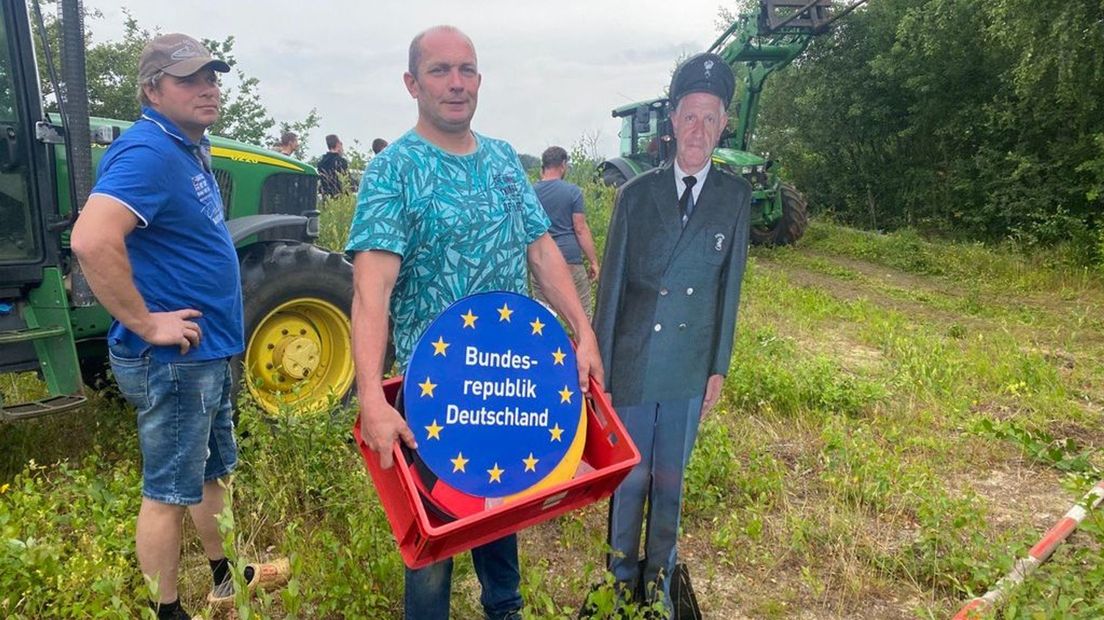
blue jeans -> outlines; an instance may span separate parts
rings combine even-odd
[[[688,400],[653,402],[638,405],[619,407],[616,411],[641,454],[641,460],[615,491],[610,503],[609,542],[614,553],[608,557],[609,568],[615,578],[632,593],[642,581],[646,592],[649,585],[658,585],[667,609],[672,610],[669,576],[673,574],[677,559],[677,541],[680,519],[684,473],[697,435],[703,398],[699,397]],[[643,561],[638,560],[641,530],[645,518],[644,509],[646,499],[648,508]]]
[[[516,535],[510,535],[476,548],[471,551],[474,568],[482,588],[481,601],[487,620],[509,620],[521,618],[520,612],[523,603],[520,593],[520,573],[518,561]],[[404,602],[406,620],[443,620],[448,619],[453,561],[449,558],[420,569],[406,569]]]
[[[110,363],[121,393],[137,410],[137,427],[143,463],[143,496],[154,501],[174,505],[195,505],[202,501],[204,483],[224,477],[231,473],[238,460],[232,420],[232,382],[228,358],[207,361],[163,363],[152,358],[148,351],[134,352],[121,345],[110,345]]]

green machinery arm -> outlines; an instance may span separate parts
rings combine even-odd
[[[807,48],[813,37],[826,31],[832,23],[868,0],[855,0],[841,10],[837,10],[837,4],[831,0],[760,0],[760,12],[740,15],[714,42],[707,51],[721,56],[738,75],[743,74],[744,84],[739,106],[736,129],[721,145],[747,152],[754,129],[763,85],[769,75],[787,66]]]

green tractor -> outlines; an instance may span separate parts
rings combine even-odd
[[[29,402],[5,403],[0,394],[0,420],[13,421],[74,409],[85,401],[83,385],[106,369],[106,334],[112,318],[94,299],[68,247],[68,232],[92,185],[91,175],[107,147],[131,123],[88,117],[81,10],[78,0],[62,1],[62,89],[47,56],[55,93],[60,93],[60,114],[44,114],[29,8],[21,1],[0,0],[0,353],[0,373],[38,372],[49,395]],[[213,166],[226,210],[225,217],[240,258],[247,349],[234,365],[243,384],[267,412],[317,410],[350,392],[354,378],[350,339],[352,265],[340,254],[318,248],[317,173],[314,168],[276,153],[228,139],[212,138]],[[45,33],[38,5],[33,6],[39,33]]]
[[[842,6],[832,0],[760,0],[758,13],[741,14],[713,43],[706,51],[718,54],[731,66],[738,79],[738,102],[733,119],[713,154],[713,163],[741,174],[751,183],[753,190],[751,241],[759,245],[786,245],[794,243],[803,235],[808,223],[806,200],[793,186],[785,183],[771,169],[774,162],[749,151],[763,86],[768,76],[782,69],[803,53],[814,37],[827,31],[832,23],[866,2],[861,0]],[[616,187],[643,172],[663,164],[675,153],[668,98],[659,98],[619,107],[611,112],[613,117],[622,119],[620,156],[601,162],[598,171],[605,183]]]

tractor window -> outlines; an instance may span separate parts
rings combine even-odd
[[[620,140],[620,151],[622,156],[627,156],[634,153],[635,142],[633,136],[633,120],[631,116],[622,117],[622,127],[619,134]]]
[[[619,136],[621,140],[621,156],[635,156],[646,155],[651,158],[655,156],[657,149],[658,122],[656,109],[649,106],[636,109],[632,114],[622,117],[622,126]]]
[[[0,28],[0,44],[2,48],[0,52],[0,121],[15,121],[15,103],[12,72],[11,71],[11,61],[8,48],[8,40],[5,29]]]
[[[0,28],[0,264],[22,264],[36,262],[41,259],[41,244],[38,232],[38,224],[28,198],[28,148],[30,136],[26,135],[19,118],[15,95],[15,82],[12,69],[11,43],[5,28]],[[0,24],[7,24],[8,20],[0,13]]]

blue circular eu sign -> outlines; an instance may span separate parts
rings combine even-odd
[[[568,337],[553,314],[534,300],[514,293],[498,292],[473,295],[451,305],[431,324],[414,349],[404,377],[405,416],[418,441],[421,460],[441,481],[467,494],[482,497],[503,497],[522,492],[539,483],[562,462],[573,444],[583,415],[583,395],[579,387],[575,354]]]

